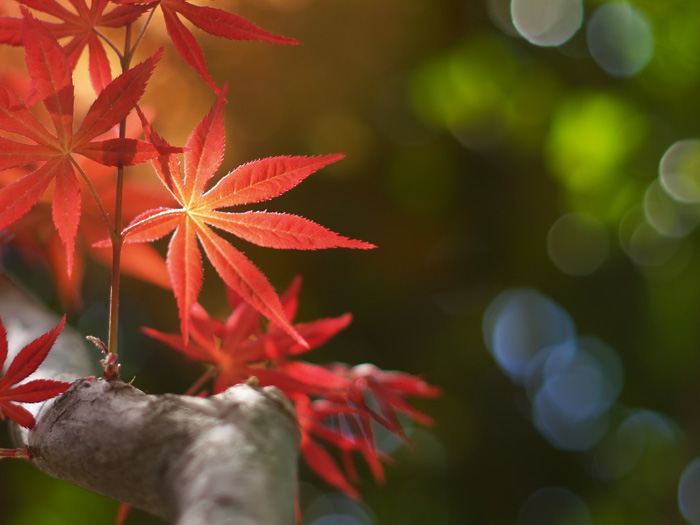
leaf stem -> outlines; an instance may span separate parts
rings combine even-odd
[[[112,261],[110,295],[109,327],[108,346],[108,351],[112,354],[117,355],[120,282],[121,262],[121,255],[123,244],[123,236],[121,232],[121,219],[123,188],[123,174],[124,168],[120,165],[117,169],[116,184],[115,227],[112,239]],[[125,138],[122,134],[123,123],[120,123],[119,138]]]
[[[152,19],[155,12],[155,8],[152,8],[149,13],[148,16],[135,40],[132,48],[126,51],[126,56],[127,54],[130,59],[133,55],[135,50],[140,44],[145,35],[147,27]]]
[[[93,29],[96,35],[104,41],[116,54],[120,60],[120,62],[124,58],[122,53],[121,52],[111,40],[105,35],[98,30],[97,29]]]
[[[108,351],[115,356],[118,354],[118,331],[119,309],[121,262],[121,257],[124,237],[122,231],[123,190],[124,182],[124,168],[121,163],[117,166],[116,177],[116,190],[115,205],[114,228],[112,238],[112,261],[110,295],[108,345]],[[124,46],[124,53],[120,60],[122,73],[126,72],[129,68],[133,52],[131,47],[132,25],[128,24],[126,28]],[[126,118],[119,123],[119,138],[123,140],[126,136]]]

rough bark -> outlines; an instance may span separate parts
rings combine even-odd
[[[252,525],[288,525],[294,522],[294,500],[299,435],[292,407],[276,388],[239,385],[216,396],[201,398],[173,395],[149,395],[123,382],[84,378],[95,373],[95,362],[78,335],[66,327],[45,363],[34,376],[76,381],[64,395],[35,408],[38,425],[31,431],[16,429],[17,438],[37,455],[31,461],[42,471],[80,486],[145,510],[178,525],[221,524]],[[11,356],[27,343],[56,324],[59,318],[49,314],[26,294],[5,280],[0,285],[0,314],[8,332]]]

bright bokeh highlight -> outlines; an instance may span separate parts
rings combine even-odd
[[[484,337],[498,364],[514,380],[522,383],[532,372],[532,365],[543,349],[558,345],[571,344],[575,335],[574,325],[570,317],[557,304],[533,290],[517,289],[500,294],[491,304],[484,315]]]
[[[511,11],[513,25],[522,36],[532,43],[541,46],[558,46],[569,40],[581,26],[583,19],[583,6],[581,0],[512,0]]]
[[[700,140],[694,139],[687,139],[676,142],[664,153],[659,166],[659,178],[664,189],[676,200],[687,203],[700,203]]]
[[[700,210],[696,205],[688,204],[675,200],[665,191],[658,179],[648,186],[644,199],[644,209],[646,218],[653,227],[664,236],[682,238],[693,232],[700,222]]]
[[[618,77],[631,77],[640,72],[650,61],[654,53],[654,35],[650,24],[646,16],[637,8],[629,2],[611,2],[603,5],[595,11],[588,23],[586,35],[588,47],[591,55],[598,64],[610,75]]]
[[[589,450],[599,442],[609,427],[610,409],[615,404],[623,384],[623,368],[617,353],[605,343],[595,338],[577,336],[572,320],[566,311],[545,295],[531,289],[515,289],[503,293],[494,300],[486,311],[483,325],[485,341],[501,369],[510,376],[513,381],[524,385],[532,405],[533,425],[554,447],[565,450]]]

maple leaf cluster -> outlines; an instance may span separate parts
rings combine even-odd
[[[406,396],[435,397],[440,391],[412,374],[382,371],[372,365],[312,364],[297,357],[329,340],[350,323],[351,314],[304,323],[294,323],[301,280],[297,279],[281,298],[263,273],[233,244],[239,240],[277,249],[375,248],[372,244],[342,236],[308,219],[293,214],[246,210],[230,212],[229,208],[264,202],[291,190],[316,171],[341,159],[343,155],[271,157],[250,162],[224,174],[218,174],[225,152],[224,112],[228,87],[216,85],[207,70],[202,50],[183,20],[210,34],[234,40],[254,40],[280,44],[299,44],[296,40],[272,34],[233,13],[180,0],[14,0],[21,16],[0,16],[0,43],[24,47],[28,78],[23,97],[7,85],[0,84],[0,242],[10,236],[26,250],[43,253],[50,261],[59,290],[67,304],[78,308],[85,254],[110,264],[110,252],[120,254],[118,270],[173,290],[180,319],[180,333],[172,334],[145,328],[145,332],[193,360],[209,365],[209,370],[190,394],[202,394],[207,379],[212,379],[211,394],[253,378],[261,384],[279,387],[294,403],[302,435],[301,452],[311,468],[334,486],[357,497],[354,455],[363,456],[377,480],[383,479],[382,455],[373,441],[376,424],[408,440],[400,424],[399,413],[427,425],[432,420],[406,402]],[[133,67],[132,56],[155,12],[160,11],[174,48],[218,96],[210,111],[192,131],[183,148],[172,145],[155,130],[139,102],[164,51],[160,49]],[[17,403],[42,401],[65,391],[67,384],[42,380],[21,383],[44,359],[63,324],[23,349],[0,381],[0,414],[28,428],[35,424],[32,415]],[[232,313],[224,322],[211,317],[198,302],[203,280],[203,254],[227,288]],[[87,51],[90,80],[96,96],[83,118],[76,118],[73,72],[82,54]],[[124,167],[150,161],[159,191],[150,184],[123,177]],[[103,31],[123,28],[127,36],[122,50]],[[149,244],[168,235],[169,242],[165,259]],[[123,69],[114,76],[108,54],[113,53]],[[6,359],[8,343],[0,341],[0,366]],[[337,448],[343,468],[326,447]],[[131,40],[137,21],[142,32]],[[0,321],[0,336],[6,336]]]
[[[129,165],[142,162],[159,154],[155,146],[140,140],[125,138],[108,138],[109,132],[134,109],[162,52],[158,53],[124,73],[104,88],[89,109],[78,129],[74,131],[74,89],[70,60],[66,52],[45,29],[45,25],[26,12],[21,34],[25,42],[27,68],[32,82],[31,92],[40,99],[52,123],[52,130],[46,127],[12,89],[0,84],[0,180],[3,184],[0,194],[0,230],[11,227],[44,199],[46,191],[53,182],[51,216],[57,236],[42,234],[46,220],[36,220],[42,227],[28,228],[26,222],[12,229],[27,245],[39,240],[55,267],[59,266],[66,271],[54,273],[71,279],[74,263],[75,245],[83,206],[91,208],[95,217],[95,200],[84,205],[82,195],[87,185],[94,189],[105,186],[104,173],[94,167]],[[107,230],[103,225],[97,234],[95,227],[101,220],[82,222],[88,232],[81,238],[96,241],[103,238]],[[71,303],[77,303],[76,290],[58,278]],[[158,260],[150,250],[142,250],[135,256],[143,256],[157,268]],[[90,180],[84,176],[86,163],[92,168]],[[37,215],[46,216],[47,206],[40,206]],[[158,282],[154,272],[144,272],[146,277]],[[64,248],[64,258],[57,257],[60,243]],[[108,184],[110,189],[114,186],[113,175]]]
[[[400,372],[382,370],[368,363],[352,367],[342,363],[319,365],[299,360],[298,356],[321,346],[349,325],[352,319],[351,314],[294,324],[295,331],[303,337],[308,345],[303,345],[285,330],[272,324],[263,327],[260,313],[230,288],[228,296],[231,313],[224,321],[212,318],[198,302],[191,306],[191,337],[187,342],[178,333],[165,333],[149,328],[143,329],[146,334],[164,343],[190,359],[208,365],[209,369],[189,392],[195,395],[206,391],[203,382],[213,377],[211,393],[219,393],[236,384],[253,379],[263,386],[274,386],[282,390],[295,406],[302,436],[301,452],[310,469],[330,484],[356,498],[358,478],[353,461],[353,454],[362,455],[378,482],[383,480],[382,455],[374,440],[375,426],[380,425],[408,441],[399,418],[399,413],[422,424],[430,424],[433,420],[406,402],[406,397],[436,397],[441,389],[428,384],[419,377]],[[296,315],[301,278],[297,277],[281,298],[282,309],[291,321]],[[324,444],[335,448],[339,452],[343,467],[339,465]]]
[[[105,35],[104,30],[129,28],[140,19],[146,18],[146,26],[157,9],[162,12],[168,34],[176,50],[216,93],[220,92],[207,70],[202,50],[193,34],[183,22],[183,18],[207,33],[232,40],[247,40],[286,44],[300,44],[296,40],[273,34],[237,15],[221,9],[194,5],[184,0],[164,0],[149,2],[138,0],[86,0],[10,0],[21,7],[22,17],[0,16],[0,44],[25,47],[27,67],[33,80],[24,102],[25,110],[41,99],[54,120],[58,119],[61,129],[54,134],[36,122],[31,122],[50,144],[40,142],[27,126],[35,117],[30,111],[19,111],[22,101],[5,86],[0,87],[0,99],[5,98],[3,106],[12,109],[14,122],[0,121],[0,140],[10,132],[49,149],[31,148],[23,158],[21,145],[8,160],[0,161],[0,185],[5,186],[15,182],[14,193],[6,192],[0,206],[20,195],[22,199],[7,213],[0,215],[0,230],[9,229],[25,254],[41,253],[49,263],[59,292],[66,306],[75,310],[79,305],[85,254],[105,264],[111,264],[111,256],[105,256],[106,250],[94,249],[94,243],[106,237],[108,230],[101,221],[80,221],[81,215],[90,213],[90,218],[98,218],[95,202],[87,202],[80,197],[86,190],[85,181],[75,175],[70,163],[83,165],[84,161],[72,154],[83,155],[106,166],[135,164],[147,159],[152,150],[145,152],[121,139],[105,145],[122,148],[87,154],[83,145],[91,139],[80,132],[74,144],[65,143],[71,133],[73,88],[70,76],[83,52],[87,49],[90,78],[95,93],[100,94],[112,83],[113,75],[108,52],[113,51],[122,63],[136,48],[122,51]],[[163,261],[149,245],[124,249],[122,271],[161,286],[170,287]],[[45,199],[42,195],[53,181],[55,185],[52,213],[55,230],[47,231],[40,220],[19,221],[34,204]],[[117,115],[106,111],[115,101],[104,98],[94,103],[92,116],[108,130],[122,121]],[[146,200],[143,185],[129,181],[124,190],[124,202],[159,204],[158,196]],[[113,199],[113,184],[96,184],[94,180],[92,189],[106,204]],[[141,95],[137,86],[122,86],[120,91],[132,97],[132,106],[124,109],[130,114]],[[50,92],[39,90],[46,71],[44,79],[53,82],[55,77],[62,81]],[[125,211],[124,219],[131,220],[137,212],[133,207]],[[35,162],[50,164],[37,174]],[[46,18],[39,22],[29,15],[29,10]],[[55,156],[61,153],[70,153],[60,163]],[[0,148],[17,147],[13,142],[3,143]],[[37,228],[28,228],[26,222],[42,225]],[[36,45],[36,35],[41,36],[42,47]],[[26,166],[31,166],[31,177],[26,177]],[[92,166],[89,177],[101,168]],[[63,42],[62,53],[58,52],[58,41]],[[8,7],[9,2],[0,6],[0,13]],[[58,254],[62,243],[65,256]],[[46,162],[53,154],[54,163]],[[147,75],[153,71],[151,63]]]

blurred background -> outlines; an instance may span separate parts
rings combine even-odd
[[[382,444],[396,456],[381,487],[363,470],[362,502],[352,502],[303,470],[301,489],[305,525],[446,524],[588,525],[700,523],[700,419],[695,398],[700,392],[700,96],[700,3],[683,1],[523,0],[220,0],[215,4],[247,17],[265,29],[303,41],[302,47],[224,41],[198,31],[214,81],[230,83],[224,172],[255,158],[285,154],[347,153],[346,160],[325,169],[263,208],[301,214],[345,235],[378,244],[375,251],[278,252],[245,245],[245,251],[281,290],[298,274],[304,276],[299,321],[354,312],[353,325],[308,359],[362,363],[419,374],[445,391],[440,399],[415,403],[436,420],[434,426],[409,428],[414,447]],[[199,374],[191,365],[140,334],[139,325],[172,331],[178,315],[169,293],[127,278],[124,291],[124,375],[149,392],[183,392]],[[111,523],[117,504],[37,473],[29,464],[6,461],[0,466],[0,523]],[[158,130],[174,144],[181,144],[215,99],[211,91],[168,45],[159,14],[142,54],[166,44],[166,56],[146,93]],[[83,332],[104,337],[108,271],[96,264],[87,268],[82,311],[72,321]],[[14,265],[25,281],[59,310],[48,272]],[[216,278],[205,279],[203,302],[214,310],[225,307]],[[128,524],[159,522],[134,511]]]

